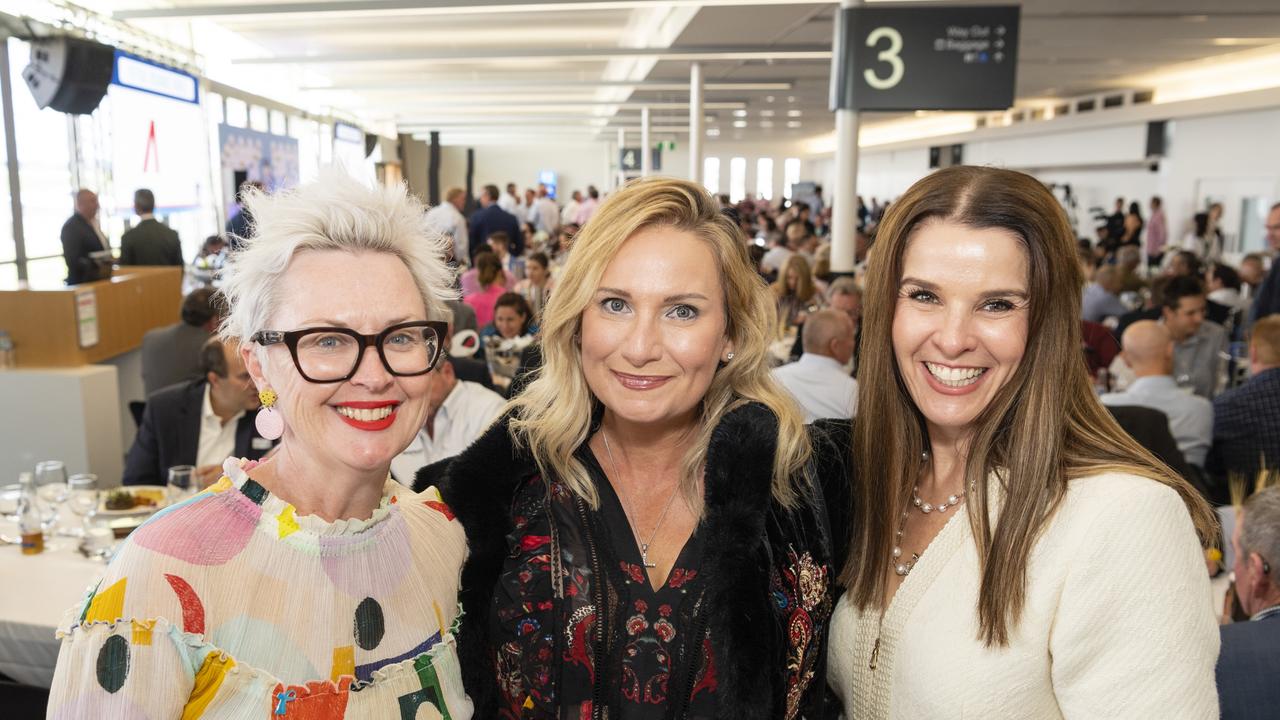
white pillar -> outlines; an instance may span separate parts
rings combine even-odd
[[[848,109],[836,110],[835,148],[836,186],[824,194],[832,206],[832,222],[831,270],[836,273],[850,273],[854,271],[857,216],[857,193],[858,137],[859,121],[857,111]],[[860,5],[860,0],[841,0],[841,9]],[[836,26],[839,33],[839,22]]]
[[[699,185],[703,184],[703,155],[702,150],[704,131],[704,118],[703,101],[704,101],[702,68],[700,62],[692,62],[690,70],[689,130],[689,179]]]
[[[616,154],[617,162],[617,171],[614,176],[614,188],[620,188],[625,182],[626,173],[622,166],[622,157],[624,149],[626,145],[626,133],[625,128],[620,127],[617,131],[617,150]]]
[[[641,163],[641,177],[648,177],[652,172],[652,152],[650,132],[650,110],[648,106],[641,107],[641,139],[640,143]]]

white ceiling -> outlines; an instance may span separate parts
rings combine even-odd
[[[826,103],[830,60],[813,55],[830,49],[836,3],[751,0],[682,0],[670,3],[635,0],[293,0],[265,3],[248,0],[115,0],[116,16],[156,33],[171,33],[176,23],[213,22],[241,36],[266,53],[234,52],[225,60],[242,69],[293,67],[306,72],[306,98],[375,122],[394,123],[402,132],[440,128],[445,142],[509,141],[519,137],[613,137],[616,125],[639,126],[639,105],[652,104],[652,125],[686,127],[690,58],[701,57],[706,83],[782,82],[790,87],[767,89],[708,89],[705,100],[729,105],[707,110],[708,124],[721,139],[780,140],[826,133],[834,124]],[[1074,96],[1132,85],[1134,77],[1169,66],[1280,43],[1280,0],[1026,0],[1023,4],[1017,92],[1018,101]],[[636,81],[675,83],[663,89],[618,84]],[[729,51],[728,59],[716,59],[714,51]]]

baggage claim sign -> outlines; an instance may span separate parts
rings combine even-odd
[[[848,109],[859,111],[967,110],[1004,110],[1013,105],[1020,10],[1018,6],[860,7],[841,8],[832,72],[831,110]]]

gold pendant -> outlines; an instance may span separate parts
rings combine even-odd
[[[880,649],[881,641],[879,637],[877,637],[874,644],[869,663],[869,669],[874,671],[877,667],[878,660],[878,656]]]

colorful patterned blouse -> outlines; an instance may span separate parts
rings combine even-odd
[[[49,718],[251,718],[331,720],[440,718],[455,720],[471,718],[472,706],[462,688],[453,634],[460,569],[466,554],[464,532],[433,488],[418,495],[388,479],[379,507],[369,519],[326,522],[314,516],[298,516],[293,506],[272,495],[246,474],[252,463],[228,459],[222,479],[206,491],[156,514],[132,534],[100,583],[66,617],[57,632],[63,643],[50,695]]]

